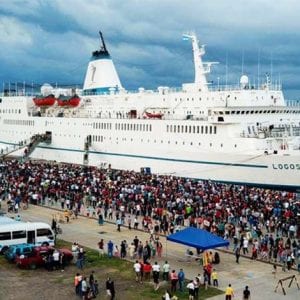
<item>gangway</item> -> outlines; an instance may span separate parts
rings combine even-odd
[[[52,132],[47,131],[43,134],[36,134],[31,137],[30,136],[29,142],[23,141],[21,141],[17,144],[11,144],[9,148],[8,145],[5,149],[1,149],[0,154],[0,159],[3,159],[8,156],[14,153],[23,149],[23,156],[20,158],[26,160],[32,153],[39,144],[42,143],[51,144],[52,140]]]
[[[52,134],[51,132],[47,132],[43,134],[37,134],[33,135],[30,139],[30,142],[25,149],[24,152],[23,161],[25,158],[25,160],[29,158],[29,157],[40,143],[44,143],[49,144],[52,142]]]

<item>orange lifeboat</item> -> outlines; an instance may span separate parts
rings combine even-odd
[[[33,98],[33,103],[34,101],[35,105],[40,107],[43,106],[52,106],[55,102],[57,99],[53,96],[55,95],[50,94],[50,95],[43,97],[41,96]]]
[[[71,97],[64,97],[60,96],[57,100],[57,101],[58,106],[65,107],[63,106],[73,107],[77,107],[79,105],[80,101],[80,100],[79,96],[75,95]]]
[[[148,118],[162,119],[163,115],[162,113],[155,113],[145,112],[145,116]]]

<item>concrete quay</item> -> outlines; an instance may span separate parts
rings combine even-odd
[[[251,299],[262,299],[266,300],[271,299],[300,299],[300,291],[295,283],[288,289],[289,280],[284,282],[284,286],[286,291],[285,297],[280,287],[275,294],[274,290],[278,280],[295,274],[300,286],[300,277],[296,271],[284,272],[278,266],[275,279],[272,273],[273,265],[240,257],[240,263],[236,265],[235,256],[229,253],[219,252],[221,261],[220,264],[214,266],[219,276],[219,288],[223,291],[230,282],[235,292],[235,299],[242,299],[242,291],[247,284],[251,292]],[[79,216],[78,219],[72,220],[68,223],[59,224],[64,232],[58,237],[70,242],[77,242],[81,245],[96,249],[98,241],[103,237],[106,247],[106,243],[111,240],[118,245],[125,239],[130,244],[136,235],[143,242],[149,239],[149,233],[139,230],[130,230],[126,227],[122,227],[119,233],[115,224],[105,222],[101,227],[95,219]],[[171,242],[167,242],[165,237],[161,236],[160,239],[163,245],[163,257],[160,259],[156,259],[161,265],[168,259],[172,269],[178,270],[182,267],[187,278],[192,278],[199,273],[202,275],[202,268],[196,260],[187,261],[185,254],[187,247],[182,245]],[[31,205],[28,209],[19,211],[22,221],[40,221],[51,224],[53,215],[59,213],[55,209],[44,207]],[[225,295],[221,295],[211,298],[216,300],[221,299],[225,299]],[[11,217],[15,214],[9,214]]]

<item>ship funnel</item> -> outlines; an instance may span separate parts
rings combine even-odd
[[[103,94],[110,93],[111,89],[117,91],[123,88],[122,87],[119,77],[105,43],[101,30],[99,33],[101,42],[100,49],[93,52],[87,70],[86,74],[83,88],[83,92],[85,95],[94,94]]]

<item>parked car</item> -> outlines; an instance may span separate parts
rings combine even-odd
[[[55,250],[55,248],[54,248],[50,246],[39,246],[32,249],[34,250],[30,253],[16,256],[15,261],[18,267],[23,268],[25,268],[36,269],[37,267],[46,266],[46,262],[48,261],[49,256],[52,256]],[[59,251],[60,255],[63,253],[63,260],[64,264],[67,264],[71,262],[73,258],[73,256],[72,252],[68,249],[63,248],[61,249],[57,249]]]
[[[28,254],[32,252],[34,247],[37,247],[33,244],[23,243],[24,244],[13,245],[9,246],[8,250],[5,252],[5,256],[8,261],[13,262],[15,261],[16,256],[24,255]]]

